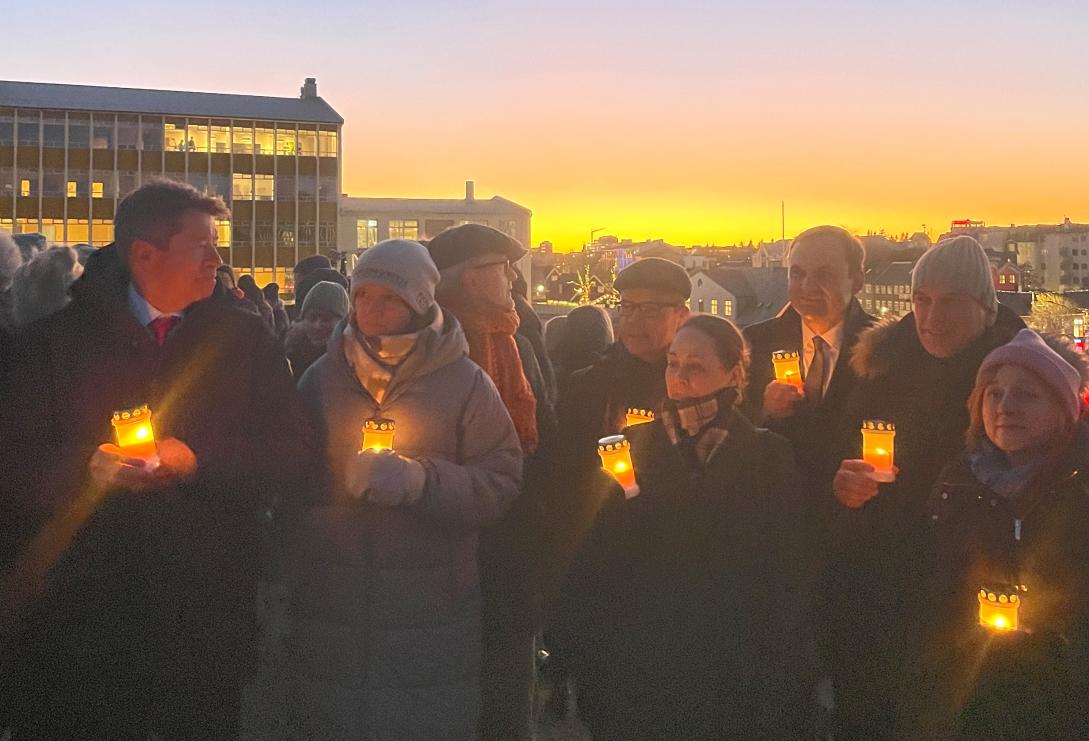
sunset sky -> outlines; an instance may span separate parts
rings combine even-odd
[[[8,79],[295,96],[304,77],[318,77],[319,92],[344,118],[344,190],[352,196],[459,197],[466,179],[474,179],[478,198],[499,194],[533,209],[533,241],[552,240],[560,250],[580,246],[593,228],[637,240],[660,237],[676,244],[725,244],[780,236],[780,201],[786,201],[786,234],[827,221],[860,231],[916,232],[925,223],[934,237],[958,217],[998,224],[1089,220],[1089,8],[1085,2],[906,2],[887,9],[871,2],[745,3],[673,1],[527,2],[278,2],[94,3],[57,0],[5,5],[5,27],[19,30],[19,42],[0,48],[0,79]]]

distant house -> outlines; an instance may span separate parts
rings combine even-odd
[[[996,290],[1002,292],[1020,292],[1022,289],[1022,271],[1014,264],[1010,262],[1006,262],[999,267],[992,267]]]
[[[757,247],[752,257],[752,266],[756,268],[785,267],[785,261],[786,255],[790,242],[789,240],[778,240],[773,242],[761,242]]]
[[[867,312],[880,317],[887,316],[902,316],[912,311],[911,282],[911,273],[914,264],[910,262],[893,262],[885,267],[868,272],[862,291],[859,297],[863,307]]]
[[[730,318],[740,326],[747,326],[772,317],[778,313],[787,302],[786,269],[781,268],[715,268],[697,271],[691,275],[693,289],[689,304],[692,311]]]

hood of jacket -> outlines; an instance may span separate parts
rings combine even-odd
[[[925,352],[916,333],[914,313],[910,313],[901,318],[883,320],[861,333],[851,356],[851,367],[861,379],[872,380],[888,375],[896,369],[901,369]],[[1021,318],[1005,306],[1000,304],[995,322],[985,330],[979,341],[985,341],[991,348],[1003,344],[1025,326]]]

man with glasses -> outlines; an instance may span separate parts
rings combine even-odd
[[[645,258],[634,263],[620,272],[613,285],[620,295],[618,340],[600,362],[573,374],[561,392],[558,413],[563,439],[570,442],[575,455],[592,463],[596,458],[596,443],[599,438],[619,433],[624,426],[625,414],[628,408],[657,409],[665,395],[664,377],[667,351],[678,329],[690,315],[686,303],[691,293],[691,279],[681,266],[661,258]]]

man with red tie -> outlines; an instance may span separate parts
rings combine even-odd
[[[291,485],[309,459],[293,382],[277,340],[261,320],[216,291],[215,272],[220,263],[215,220],[230,217],[222,201],[175,182],[156,180],[142,186],[118,204],[114,243],[92,255],[66,309],[27,328],[20,337],[0,400],[0,424],[3,509],[14,516],[0,525],[0,602],[10,609],[0,627],[5,670],[0,695],[9,699],[15,738],[230,738],[236,734],[240,689],[253,665],[255,590],[259,542],[278,488]],[[150,408],[158,456],[134,457],[112,443],[112,413],[146,405]]]

